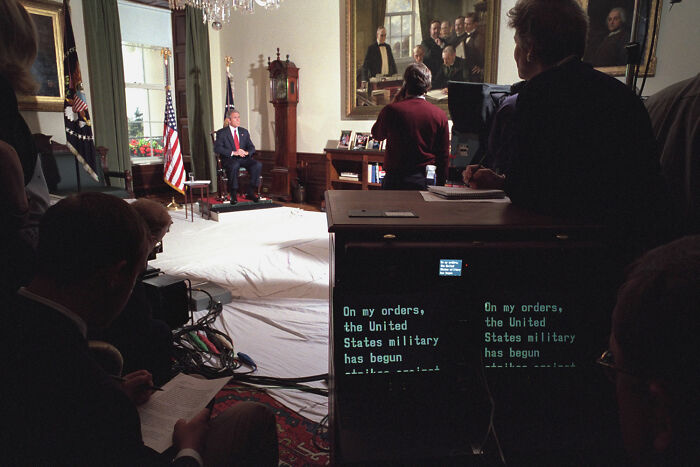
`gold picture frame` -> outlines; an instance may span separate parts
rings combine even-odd
[[[65,95],[63,60],[63,11],[62,4],[57,3],[26,1],[22,0],[22,4],[35,22],[38,40],[38,51],[36,60],[32,67],[32,72],[40,87],[34,95],[18,95],[19,110],[59,112],[63,112]]]
[[[363,82],[358,80],[358,73],[368,46],[376,39],[376,26],[378,19],[374,17],[382,0],[345,0],[345,20],[344,43],[345,58],[344,81],[344,106],[343,119],[354,120],[375,119],[384,105],[389,103],[391,96],[389,89],[380,89],[374,92],[386,91],[387,96],[380,100],[365,99],[364,93],[373,91],[363,89]],[[449,20],[453,27],[455,16],[464,15],[477,9],[483,17],[481,21],[485,42],[484,82],[491,83],[496,81],[498,61],[498,44],[500,20],[500,0],[481,0],[473,2],[465,2],[461,0],[433,0],[414,4],[425,6],[429,10],[420,14],[421,24],[424,20],[437,19]],[[410,44],[414,46],[420,44],[423,33],[419,28],[415,28]],[[388,82],[383,84],[395,89],[402,84],[400,79],[396,82]],[[448,109],[446,101],[435,103],[447,113]],[[401,64],[397,57],[397,64],[399,75],[408,63]]]
[[[607,28],[607,17],[613,8],[620,7],[625,11],[626,17],[623,34],[627,33],[624,39],[628,43],[631,38],[631,26],[636,1],[640,1],[640,19],[636,39],[641,45],[641,57],[639,69],[639,76],[654,76],[656,69],[656,53],[659,28],[654,31],[653,19],[660,0],[579,0],[589,19],[589,32],[584,57],[584,61],[591,63],[596,69],[612,76],[625,76],[627,66],[623,63],[617,63],[613,65],[601,66],[597,60],[598,50],[606,36],[610,34]],[[648,61],[648,53],[653,42],[651,57]],[[659,18],[661,12],[659,7]],[[647,72],[647,61],[649,63]]]

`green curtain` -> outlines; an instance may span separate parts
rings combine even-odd
[[[433,9],[433,0],[419,0],[418,4],[420,15],[420,19],[421,39],[424,40],[430,37],[430,22],[437,18],[432,18],[431,16]]]
[[[212,118],[213,109],[212,105],[211,72],[209,53],[208,25],[204,23],[201,10],[187,6],[186,11],[186,94],[190,151],[192,162],[192,170],[198,179],[207,179],[212,180],[212,190],[216,192],[216,164],[214,158],[210,132],[214,130]]]
[[[380,26],[384,26],[385,21],[386,9],[386,0],[373,0],[372,5],[371,15],[373,28],[372,27],[373,36],[373,40],[376,40],[376,31]]]
[[[120,27],[117,0],[91,0],[83,2],[83,19],[85,26],[91,94],[91,103],[93,111],[94,135],[97,146],[106,146],[109,150],[107,158],[110,170],[115,171],[131,170],[131,161],[128,143],[128,120],[127,116]],[[123,188],[125,182],[121,179],[115,179]]]

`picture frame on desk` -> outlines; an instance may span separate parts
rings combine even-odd
[[[375,150],[381,150],[382,144],[384,140],[377,140],[373,138],[369,137],[371,138],[367,141],[366,149]]]
[[[352,145],[351,150],[367,149],[367,145],[371,138],[371,132],[356,132],[354,136]]]
[[[351,144],[354,142],[354,131],[350,130],[342,130],[340,136],[339,141],[337,147],[339,149],[350,149]]]

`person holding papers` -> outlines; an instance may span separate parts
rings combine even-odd
[[[12,303],[5,305],[5,323],[9,331],[3,341],[6,382],[0,395],[4,425],[4,447],[0,452],[0,465],[140,465],[204,465],[223,460],[236,465],[278,465],[275,416],[262,405],[237,404],[211,421],[207,408],[188,421],[178,420],[172,434],[173,447],[161,454],[144,445],[140,420],[135,404],[145,403],[152,395],[152,376],[145,370],[129,373],[119,381],[106,373],[90,353],[85,335],[87,327],[105,327],[121,312],[130,295],[137,277],[144,267],[151,246],[145,224],[134,208],[121,199],[101,193],[83,193],[63,199],[48,209],[40,224],[36,275],[28,286],[19,290]]]

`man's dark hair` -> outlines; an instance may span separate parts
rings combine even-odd
[[[613,334],[624,357],[625,369],[644,378],[662,381],[670,390],[675,409],[672,415],[680,433],[673,433],[683,451],[691,448],[700,432],[700,399],[696,381],[700,365],[700,236],[689,236],[647,252],[630,267],[626,281],[620,288],[613,318]]]
[[[238,110],[234,109],[228,109],[225,113],[225,118],[229,118],[233,113],[236,113],[240,115],[240,113]]]
[[[441,25],[441,21],[436,19],[434,19],[429,23],[431,27],[433,25],[431,24],[438,23],[436,24]]]
[[[474,12],[470,12],[465,15],[465,19],[470,19],[474,22],[479,22],[479,18],[477,14]]]
[[[137,262],[144,258],[149,246],[147,228],[144,221],[134,208],[122,199],[106,194],[94,192],[86,192],[65,198],[49,208],[41,219],[37,252],[37,269],[39,274],[51,278],[59,284],[72,284],[92,276],[101,270],[125,260],[128,267],[137,268]]]
[[[421,63],[411,63],[406,69],[403,77],[406,90],[409,95],[421,96],[431,89],[431,80],[432,78],[431,73],[427,66]]]
[[[508,26],[515,29],[516,33],[526,46],[532,47],[534,58],[546,65],[552,65],[571,55],[583,57],[588,27],[588,18],[577,0],[518,0],[516,4],[508,13]]]

